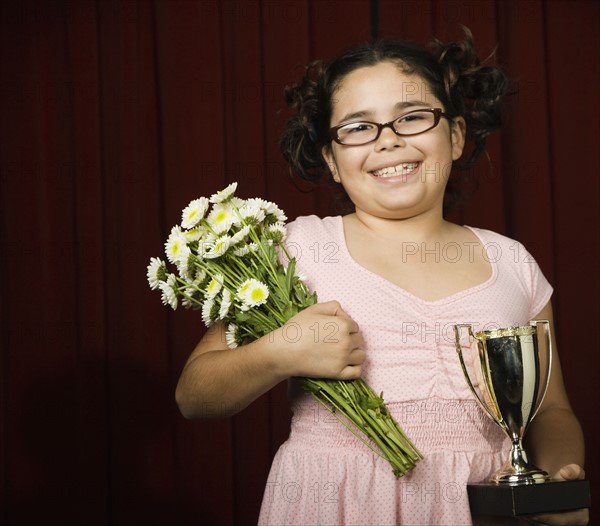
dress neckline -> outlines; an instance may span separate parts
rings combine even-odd
[[[403,295],[409,297],[415,301],[425,305],[440,305],[457,301],[467,296],[480,291],[492,285],[497,277],[497,265],[495,259],[488,257],[488,261],[491,265],[492,271],[491,275],[485,281],[467,288],[437,299],[429,300],[420,297],[358,263],[350,253],[347,245],[343,220],[343,216],[334,216],[333,218],[341,253],[346,259],[361,272],[382,283]],[[468,225],[462,225],[474,234],[481,244],[485,251],[488,244],[482,235],[482,230]]]

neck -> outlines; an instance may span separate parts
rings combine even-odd
[[[427,213],[405,218],[383,218],[370,215],[362,211],[357,209],[353,215],[355,220],[361,227],[382,238],[395,239],[403,239],[417,241],[439,240],[444,234],[450,224],[444,220],[441,212],[431,210]]]

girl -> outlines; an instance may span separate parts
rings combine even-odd
[[[471,525],[466,483],[483,481],[507,459],[508,442],[501,430],[475,405],[456,356],[452,328],[455,323],[473,323],[478,330],[527,324],[533,318],[552,320],[551,287],[526,251],[512,240],[489,231],[453,224],[444,219],[445,212],[455,203],[458,193],[450,170],[469,139],[475,144],[466,164],[470,165],[483,150],[486,136],[500,125],[499,102],[508,82],[499,68],[480,66],[469,33],[464,43],[443,45],[437,41],[434,53],[405,42],[381,41],[352,50],[328,64],[312,64],[302,82],[287,89],[288,104],[296,111],[283,132],[281,148],[293,170],[309,180],[327,173],[343,188],[354,209],[347,215],[320,219],[314,216],[299,218],[288,226],[288,244],[295,247],[298,268],[321,301],[292,318],[294,339],[288,339],[286,327],[237,349],[226,349],[223,326],[208,332],[194,350],[181,375],[176,394],[180,409],[187,418],[202,417],[202,407],[220,405],[225,416],[239,410],[288,377],[294,416],[290,435],[275,457],[264,496],[259,524],[270,525]],[[386,462],[374,454],[298,387],[295,376],[347,379],[362,377],[377,391],[383,391],[388,409],[425,457],[410,474],[397,480]],[[557,356],[545,402],[527,433],[528,449],[535,463],[558,479],[583,478],[583,440],[580,426],[569,405]],[[587,524],[587,510],[531,517],[544,524]]]

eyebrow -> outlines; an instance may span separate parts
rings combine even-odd
[[[394,105],[394,109],[401,110],[407,108],[421,106],[430,107],[430,103],[418,100],[411,100],[409,101],[405,101],[399,102]],[[340,123],[344,123],[347,121],[358,118],[366,117],[370,117],[373,115],[373,111],[369,110],[360,110],[362,111],[353,112],[345,115],[340,121]]]

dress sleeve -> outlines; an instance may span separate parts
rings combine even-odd
[[[521,270],[524,274],[530,292],[529,315],[529,319],[534,319],[549,301],[553,292],[553,288],[547,280],[535,259],[523,245],[519,244],[519,254],[523,254],[518,264],[522,266]]]

